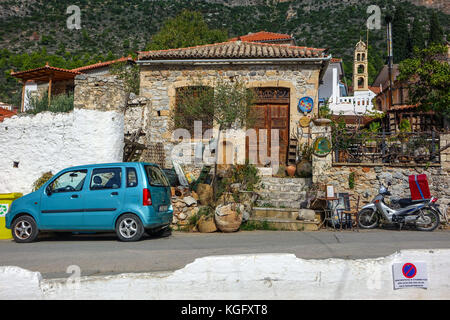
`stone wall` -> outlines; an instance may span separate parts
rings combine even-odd
[[[399,166],[384,166],[334,165],[331,153],[326,157],[321,158],[313,155],[313,182],[320,184],[333,185],[335,193],[342,192],[346,192],[360,196],[360,204],[371,201],[378,191],[380,185],[377,176],[378,176],[385,186],[390,181],[392,185],[389,189],[392,194],[392,198],[407,198],[411,196],[410,193],[408,175],[427,174],[431,195],[437,197],[442,209],[446,210],[449,203],[450,205],[450,148],[441,153],[441,164],[436,166],[434,165],[427,166],[423,165],[418,165],[409,167]],[[330,138],[331,132],[328,127],[319,127],[315,129],[316,133]],[[441,148],[450,142],[450,134],[441,134]],[[352,190],[349,185],[349,179],[351,172],[354,176],[354,187]]]
[[[166,166],[171,166],[170,153],[177,141],[173,140],[169,124],[171,111],[175,108],[176,88],[199,84],[212,86],[219,77],[226,80],[238,79],[244,82],[249,87],[284,87],[290,89],[290,127],[291,135],[297,131],[298,121],[302,115],[297,110],[297,104],[299,99],[305,96],[311,96],[315,102],[315,108],[308,116],[318,115],[317,103],[320,66],[316,65],[285,64],[287,65],[203,65],[199,66],[191,65],[187,66],[175,65],[141,66],[140,95],[151,99],[153,110],[146,133],[148,143],[163,143],[166,156]]]
[[[82,74],[75,77],[74,102],[74,106],[75,108],[105,111],[114,111],[123,112],[127,104],[128,96],[125,90],[123,82],[116,76],[90,76]]]
[[[68,113],[60,113],[42,112],[36,115],[23,114],[6,119],[0,125],[0,149],[2,153],[0,160],[0,193],[20,192],[25,193],[31,192],[33,183],[44,173],[50,171],[54,174],[67,167],[95,163],[122,162],[123,152],[124,122],[123,108],[126,94],[118,80],[89,78],[76,78],[75,98],[75,109]]]

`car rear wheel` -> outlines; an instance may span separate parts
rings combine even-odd
[[[125,214],[119,218],[116,224],[116,233],[120,241],[129,242],[136,241],[140,240],[144,232],[144,228],[140,219],[136,215],[132,214]]]
[[[37,225],[35,221],[32,217],[26,215],[18,218],[14,220],[12,227],[12,234],[15,242],[20,243],[28,243],[32,242],[37,238],[39,231]]]

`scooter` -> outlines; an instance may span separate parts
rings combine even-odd
[[[398,209],[393,209],[386,204],[384,200],[385,196],[390,196],[391,194],[388,188],[391,184],[389,182],[387,188],[380,182],[379,194],[372,200],[372,202],[362,207],[358,214],[358,223],[360,228],[365,229],[372,229],[377,227],[381,222],[391,224],[397,224],[401,229],[403,225],[414,225],[418,231],[432,231],[440,225],[439,212],[436,204],[437,198],[433,197],[430,199],[421,200],[407,203],[407,200],[403,199],[402,204],[404,206]]]

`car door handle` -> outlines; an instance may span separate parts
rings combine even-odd
[[[77,198],[78,198],[80,197],[76,194],[75,194],[71,196],[72,199]]]
[[[118,192],[112,192],[111,195],[114,195],[112,196],[117,195],[118,195]]]

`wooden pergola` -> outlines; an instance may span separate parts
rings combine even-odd
[[[81,74],[80,72],[49,66],[48,63],[43,67],[19,72],[15,72],[11,71],[11,76],[21,79],[23,87],[22,88],[22,98],[21,111],[24,111],[25,86],[28,81],[41,82],[48,82],[48,100],[50,104],[51,98],[52,86],[54,81],[70,80],[74,79],[76,75]]]

